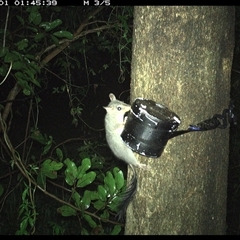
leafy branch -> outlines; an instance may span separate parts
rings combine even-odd
[[[43,66],[44,66],[61,52],[72,43],[79,39],[79,38],[87,35],[88,34],[98,32],[114,27],[114,24],[110,25],[106,23],[106,25],[83,31],[84,28],[90,24],[97,23],[97,21],[89,23],[89,20],[92,18],[101,11],[103,10],[103,7],[99,7],[94,11],[87,16],[74,33],[73,36],[71,40],[67,39],[64,39],[58,42],[58,43],[45,48],[42,52],[38,54],[34,59],[38,61],[40,59],[41,55],[53,49],[55,49],[50,53],[42,60],[37,68],[38,68],[38,73]],[[17,81],[7,97],[7,102],[4,109],[3,115],[3,119],[5,122],[11,110],[12,105],[13,101],[19,93],[23,88],[23,86],[19,85],[19,81]],[[12,60],[10,60],[10,64],[13,64]],[[4,50],[4,46],[2,50],[3,52]],[[35,70],[33,73],[36,72]],[[35,84],[37,84],[36,81]],[[5,43],[5,38],[4,41]]]
[[[67,216],[75,215],[74,210],[82,214],[86,214],[101,221],[111,223],[115,225],[124,226],[124,225],[118,222],[107,219],[99,216],[91,212],[85,210],[77,203],[78,207],[72,204],[61,199],[47,191],[44,187],[40,186],[35,180],[31,174],[26,168],[22,162],[20,157],[13,147],[9,138],[6,131],[6,125],[3,120],[0,113],[0,124],[2,129],[5,142],[11,154],[11,158],[14,165],[16,165],[22,174],[28,181],[28,189],[30,189],[29,193],[31,201],[31,205],[33,206],[34,212],[33,216],[34,216],[33,222],[35,222],[37,217],[32,190],[32,185],[34,185],[34,189],[37,188],[46,195],[50,197],[63,204],[64,206],[58,210],[64,215]],[[73,179],[74,172],[76,173],[77,169],[72,170],[74,163],[68,159],[64,161],[66,164],[70,164],[70,168],[68,170],[68,177],[66,177],[66,181],[71,185],[73,185],[74,177]],[[124,185],[123,183],[124,179],[122,178],[115,183],[118,184],[117,191],[121,190]],[[57,162],[54,169],[59,170],[62,168],[63,164]],[[87,170],[90,166],[89,160],[85,165],[83,162],[83,167]],[[110,188],[115,189],[116,187],[112,185],[113,178],[109,183]],[[56,174],[51,171],[47,173],[48,177]],[[90,172],[88,175],[85,175],[85,181],[89,181]],[[106,197],[107,192],[102,185],[102,190]],[[47,168],[49,163],[52,162],[49,160],[45,160]],[[116,190],[109,190],[112,191],[111,195],[114,195]],[[84,173],[84,170],[80,168],[80,172]],[[122,173],[118,174],[118,177],[123,174]],[[83,183],[80,181],[79,186]],[[91,219],[88,221],[93,222],[93,220]],[[81,186],[85,186],[86,182],[85,183]],[[116,169],[115,172],[119,170]],[[113,210],[115,208],[110,208]],[[114,210],[117,211],[117,208]],[[34,233],[34,230],[31,231]],[[109,173],[108,176],[109,179]]]

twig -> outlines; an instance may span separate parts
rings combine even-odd
[[[11,61],[9,69],[6,75],[2,81],[1,83],[0,81],[0,85],[2,85],[4,83],[8,76],[12,68],[12,63]]]
[[[4,51],[6,39],[7,26],[8,22],[9,14],[10,7],[8,6],[6,18],[4,32],[3,43],[3,47],[2,51]]]

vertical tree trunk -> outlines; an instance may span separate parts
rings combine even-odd
[[[187,129],[189,124],[194,124],[211,117],[216,113],[220,113],[228,106],[230,98],[230,81],[231,67],[234,43],[234,7],[185,6],[149,7],[135,7],[134,20],[132,67],[132,79],[131,83],[132,101],[137,97],[148,98],[165,105],[177,114],[181,119],[181,124],[177,130]],[[217,129],[212,131],[188,133],[169,140],[160,158],[146,158],[136,154],[141,163],[146,163],[151,167],[150,171],[138,170],[138,189],[136,197],[128,209],[125,234],[224,234],[226,230],[226,207],[229,129]]]

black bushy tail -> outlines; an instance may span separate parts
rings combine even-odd
[[[125,218],[126,212],[128,206],[132,200],[136,192],[137,188],[137,176],[136,172],[134,168],[131,164],[129,164],[133,172],[133,175],[129,184],[126,190],[120,197],[121,197],[121,201],[118,206],[120,210],[116,216],[117,220],[123,222],[124,218]]]

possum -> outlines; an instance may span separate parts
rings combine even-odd
[[[125,215],[127,207],[133,198],[136,192],[137,188],[137,175],[134,167],[145,168],[143,169],[148,169],[146,164],[142,164],[138,161],[134,155],[133,151],[125,144],[121,137],[121,134],[124,129],[124,126],[126,122],[127,117],[125,117],[126,113],[130,111],[131,106],[119,100],[117,100],[114,94],[110,93],[109,95],[110,101],[109,105],[104,107],[106,111],[105,122],[106,139],[109,146],[114,155],[119,159],[124,161],[130,165],[132,172],[133,170],[133,175],[129,184],[124,194],[123,194],[121,203],[119,205],[120,210],[117,216],[119,220],[123,219]]]

